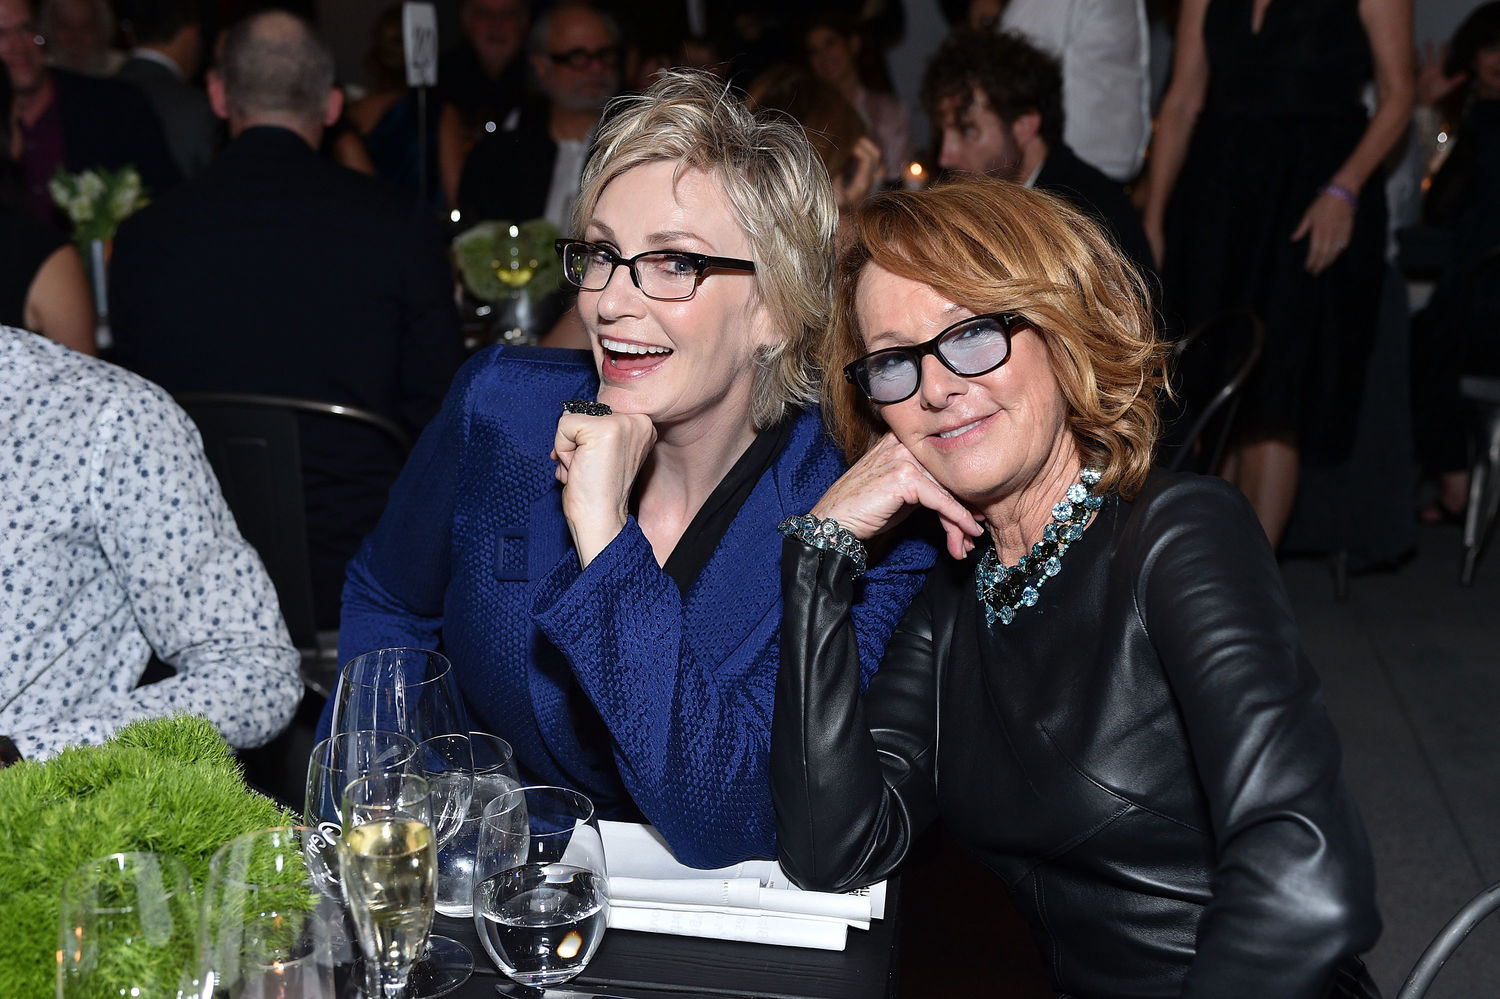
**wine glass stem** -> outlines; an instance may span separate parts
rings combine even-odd
[[[368,999],[402,999],[406,994],[406,988],[411,967],[396,967],[388,966],[378,961],[367,961],[365,963],[366,972],[365,993]]]

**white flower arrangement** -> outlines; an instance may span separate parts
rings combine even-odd
[[[71,175],[59,169],[49,182],[49,192],[55,204],[66,214],[73,224],[73,240],[83,248],[95,240],[110,241],[120,222],[147,204],[140,175],[132,165],[115,170],[87,170]]]

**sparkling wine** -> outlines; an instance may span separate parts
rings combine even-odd
[[[556,984],[573,978],[585,967],[599,943],[607,923],[603,879],[592,871],[559,864],[529,864],[492,875],[475,888],[473,917],[479,937],[492,958],[504,973],[520,983],[536,986]]]
[[[431,829],[423,822],[407,819],[374,821],[356,826],[345,833],[340,846],[341,875],[346,897],[367,958],[379,964],[384,974],[389,969],[402,979],[422,952],[433,919],[436,890],[436,851]]]

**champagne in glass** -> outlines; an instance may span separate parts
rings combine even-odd
[[[583,794],[564,788],[528,787],[499,796],[486,809],[482,830],[478,872],[500,868],[475,885],[473,918],[481,942],[500,970],[517,982],[536,988],[566,982],[580,973],[596,951],[607,923],[609,900],[605,858],[592,803]]]
[[[366,992],[381,998],[403,996],[413,964],[421,957],[432,922],[436,897],[436,841],[431,828],[431,807],[427,782],[419,776],[383,775],[362,778],[351,783],[344,793],[344,828],[338,849],[342,884],[366,960]]]
[[[334,733],[371,729],[398,732],[418,744],[442,736],[471,730],[450,661],[438,652],[412,648],[390,648],[373,651],[355,657],[344,665],[333,701],[331,729]],[[461,942],[436,934],[430,935],[419,973],[412,978],[410,992],[421,999],[442,995],[460,986],[472,974],[473,956]],[[457,821],[450,825],[428,823],[440,845],[456,831]],[[413,772],[421,773],[420,764],[413,763]],[[462,819],[463,810],[448,818]],[[467,794],[462,796],[467,809]]]

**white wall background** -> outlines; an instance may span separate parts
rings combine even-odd
[[[1418,44],[1429,40],[1436,44],[1445,43],[1451,36],[1454,30],[1467,14],[1480,5],[1481,0],[1414,0],[1414,35]]]

